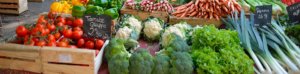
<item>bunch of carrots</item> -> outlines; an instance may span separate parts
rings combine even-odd
[[[193,17],[209,19],[213,19],[213,18],[218,20],[223,16],[225,16],[232,13],[233,11],[237,11],[240,12],[241,10],[241,6],[234,0],[192,0],[192,1],[186,4],[179,6],[173,9],[177,10],[171,14],[177,17]]]
[[[282,0],[282,2],[288,5],[291,5],[295,3],[300,2],[300,0]]]

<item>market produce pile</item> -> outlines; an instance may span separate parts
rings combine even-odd
[[[151,12],[155,11],[159,11],[172,12],[173,10],[173,6],[167,1],[169,0],[128,0],[125,2],[125,6],[130,9],[140,10],[145,11]]]
[[[276,0],[238,0],[238,1],[242,7],[246,12],[251,12],[249,11],[254,12],[255,12],[256,5],[257,6],[268,5],[272,5],[272,13],[273,15],[282,14],[287,14],[286,9],[287,5],[284,4],[280,1]]]
[[[241,6],[234,0],[228,0],[230,1],[222,0],[192,0],[192,1],[186,4],[179,6],[175,8],[175,12],[172,13],[173,16],[182,17],[193,17],[209,19],[218,19],[218,20],[224,16],[230,14],[235,11],[239,11],[241,10]]]

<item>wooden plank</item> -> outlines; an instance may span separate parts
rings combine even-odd
[[[57,47],[44,47],[41,49],[42,61],[45,62],[53,62],[66,63],[79,64],[83,64],[94,65],[95,51],[96,50],[80,49],[63,48]]]
[[[166,22],[168,22],[168,18],[169,18],[168,12],[159,11],[155,11],[151,12],[142,11],[131,9],[126,8],[125,4],[121,10],[121,14],[131,14],[140,18],[140,20],[146,20],[148,17],[153,16],[157,18],[159,18],[165,21]]]
[[[28,0],[28,2],[44,2],[44,0]]]
[[[0,13],[9,14],[19,14],[27,10],[28,10],[28,4],[27,0],[19,0],[21,1],[17,1],[19,2],[18,5],[19,7],[15,9],[14,9],[0,8]],[[0,2],[1,2],[1,1],[0,0]]]
[[[40,61],[41,60],[36,60],[30,61],[24,60],[10,59],[6,59],[0,58],[0,68],[12,69],[19,70],[31,71],[32,72],[41,73],[42,71],[42,65]]]
[[[29,46],[17,44],[9,43],[0,43],[0,50],[14,51],[21,52],[39,52],[40,51],[40,47],[34,46]]]
[[[22,0],[0,0],[0,3],[20,3],[18,2]]]
[[[10,4],[0,3],[0,8],[17,8],[15,9],[19,8],[19,5],[17,4]]]
[[[27,52],[13,51],[4,51],[0,50],[0,56],[10,57],[15,58],[20,58],[29,59],[33,60],[37,58],[40,58],[40,53],[38,52]]]
[[[218,27],[222,25],[222,21],[220,20],[215,19],[211,19],[197,18],[193,18],[185,17],[187,18],[182,18],[171,16],[170,17],[169,22],[170,24],[174,24],[178,23],[182,21],[186,21],[187,23],[193,25],[191,26],[202,25],[216,25],[214,26]]]
[[[67,65],[55,64],[43,63],[43,70],[44,68],[43,72],[46,74],[94,74],[94,70],[93,66],[79,66]]]

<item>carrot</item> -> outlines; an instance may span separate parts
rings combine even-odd
[[[190,16],[194,16],[197,15],[198,12],[193,12],[193,14],[192,12]]]

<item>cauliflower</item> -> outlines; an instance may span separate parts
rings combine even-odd
[[[142,25],[140,21],[134,17],[129,17],[128,20],[129,27],[134,28],[132,29],[136,29],[140,34],[142,27]]]
[[[126,39],[130,38],[130,36],[133,30],[129,28],[126,26],[124,27],[119,29],[117,32],[115,37],[118,38]]]
[[[149,39],[150,40],[158,40],[160,38],[160,34],[163,29],[163,22],[160,20],[156,18],[151,18],[147,19],[144,23],[144,29],[143,30],[145,37]]]

